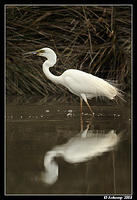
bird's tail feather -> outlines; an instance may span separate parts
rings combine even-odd
[[[106,80],[107,82],[115,88],[116,92],[116,96],[113,96],[116,97],[117,96],[118,97],[122,100],[126,102],[126,99],[125,101],[124,96],[125,92],[124,92],[118,88],[121,84],[118,84],[117,81],[111,80]]]
[[[116,87],[117,93],[117,95],[115,96],[117,96],[122,100],[125,102],[127,101],[124,99],[124,94],[126,93],[121,90],[117,88]]]

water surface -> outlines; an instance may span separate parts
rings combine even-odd
[[[100,194],[130,194],[131,192],[131,141],[131,132],[130,105],[109,104],[101,103],[101,105],[94,104],[93,107],[95,114],[95,118],[91,121],[91,115],[86,105],[84,105],[83,112],[83,118],[84,130],[80,131],[80,123],[79,102],[62,102],[55,99],[43,101],[37,101],[31,98],[31,101],[24,102],[15,100],[8,100],[6,111],[6,194],[85,194],[97,195]],[[88,126],[89,122],[91,122],[90,127]]]

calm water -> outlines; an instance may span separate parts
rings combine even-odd
[[[6,119],[7,119],[6,130],[6,194],[91,194],[131,194],[131,171],[132,167],[131,163],[131,130],[130,107],[129,105],[120,105],[116,104],[108,105],[104,104],[98,105],[93,105],[93,109],[95,113],[95,116],[91,123],[91,117],[87,107],[84,105],[83,112],[83,119],[84,131],[80,130],[80,122],[79,103],[77,102],[64,103],[55,99],[47,101],[43,100],[38,103],[32,100],[25,102],[13,100],[7,102]]]

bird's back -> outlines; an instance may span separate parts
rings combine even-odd
[[[88,99],[99,96],[105,96],[109,98],[109,99],[113,99],[115,96],[119,96],[121,95],[116,87],[112,86],[111,84],[104,80],[91,74],[78,70],[74,69],[71,69],[67,70],[62,74],[63,84],[65,86],[73,93],[79,96],[80,96],[80,94],[84,93]]]

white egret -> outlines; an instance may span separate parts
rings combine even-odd
[[[25,53],[28,54],[33,54],[47,58],[47,59],[43,64],[43,71],[47,78],[49,79],[56,84],[60,84],[66,87],[71,92],[76,95],[80,97],[80,109],[82,114],[82,104],[83,100],[84,100],[92,114],[93,114],[93,112],[89,104],[87,99],[92,99],[93,97],[104,96],[112,100],[117,96],[121,98],[122,98],[122,95],[119,89],[112,85],[106,81],[98,77],[88,73],[79,70],[73,69],[69,69],[65,71],[62,75],[58,76],[53,75],[50,71],[49,68],[54,66],[56,62],[57,58],[56,54],[55,53],[52,49],[48,48],[43,48],[41,49],[36,51]]]

